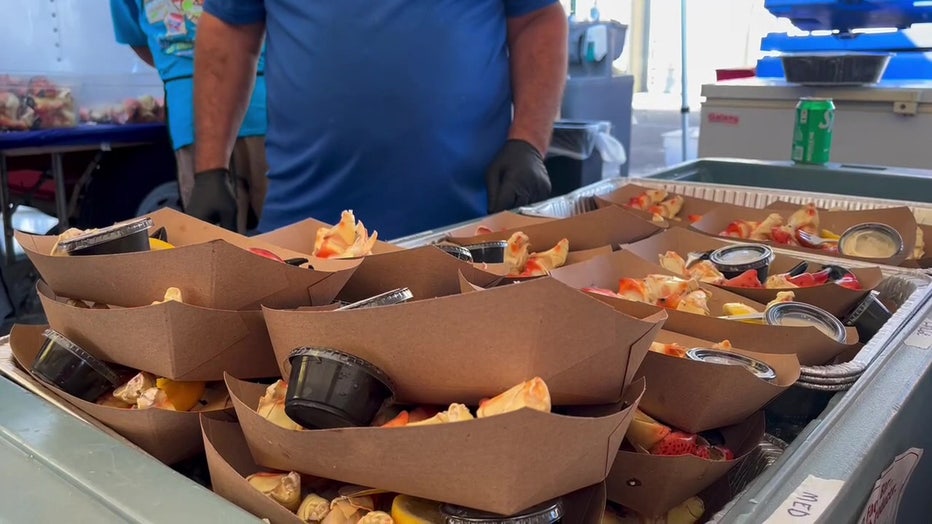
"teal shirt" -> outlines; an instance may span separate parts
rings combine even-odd
[[[168,126],[174,148],[178,149],[194,144],[194,110],[193,97],[194,43],[198,20],[202,12],[202,0],[109,0],[116,41],[129,46],[147,47],[151,50],[156,68],[165,85],[166,101],[169,118]],[[266,91],[264,72],[265,50],[259,60],[258,74],[250,103],[238,136],[264,136],[267,130]]]

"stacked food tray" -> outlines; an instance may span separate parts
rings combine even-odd
[[[330,478],[326,493],[356,484],[510,515],[546,500],[586,502],[586,524],[601,518],[600,488],[615,509],[653,517],[703,504],[706,519],[716,510],[743,511],[750,493],[760,493],[813,456],[813,438],[843,424],[891,361],[912,355],[895,348],[926,313],[931,295],[916,223],[926,204],[891,202],[862,211],[832,211],[870,204],[849,197],[675,181],[622,179],[606,181],[535,206],[386,243],[377,242],[348,210],[336,227],[310,220],[258,238],[242,237],[168,210],[109,228],[60,238],[17,234],[43,279],[37,288],[54,333],[35,326],[16,326],[10,338],[11,378],[47,398],[58,399],[169,465],[205,452],[215,492],[271,522],[295,522],[294,508],[264,496],[251,480],[270,474],[284,484],[291,473]],[[781,243],[776,228],[763,228],[772,235],[719,238],[733,226],[792,212],[823,238],[854,229],[865,219],[896,226],[900,249],[881,264],[801,244]],[[72,390],[48,364],[52,354],[110,366],[124,374],[104,395]],[[728,264],[715,256],[738,246],[767,253],[763,265]],[[773,311],[806,311],[823,311],[823,324],[783,324]],[[710,281],[671,263],[682,254],[715,271]],[[894,376],[901,389],[914,387],[920,366]],[[327,394],[351,379],[367,394]],[[550,481],[545,489],[534,482],[514,483],[514,472]],[[339,244],[341,226],[353,226],[354,243]],[[539,461],[541,450],[564,449],[559,460]],[[388,451],[404,460],[384,463],[374,453]],[[681,295],[647,295],[659,284]],[[505,256],[529,245],[528,258]],[[510,398],[521,399],[517,408],[500,411]],[[93,246],[111,253],[82,256]],[[427,407],[451,406],[431,417]],[[347,256],[341,260],[321,256],[329,251]],[[646,200],[670,206],[636,207]],[[341,370],[326,378],[322,366]],[[460,465],[471,464],[468,482]],[[497,251],[499,260],[479,260]],[[896,442],[916,434],[907,429]]]
[[[749,207],[762,208],[780,201],[800,205],[812,203],[821,208],[847,210],[872,210],[900,206],[908,206],[919,223],[932,223],[932,204],[927,203],[832,194],[827,190],[849,187],[865,189],[864,183],[838,184],[837,180],[847,174],[845,169],[833,170],[823,193],[769,188],[790,185],[799,181],[802,175],[786,164],[735,160],[713,160],[689,163],[648,178],[622,178],[607,180],[581,188],[569,194],[520,209],[520,214],[550,218],[567,218],[600,209],[595,197],[608,194],[628,184],[632,184],[712,201]],[[881,353],[894,350],[889,343],[920,310],[929,297],[929,270],[882,265],[884,278],[875,290],[883,299],[899,306],[896,313],[852,360],[843,363],[815,366],[801,366],[800,378],[793,386],[793,395],[787,395],[788,402],[804,406],[805,414],[794,421],[797,426],[792,433],[798,433],[828,407],[833,393],[849,390]],[[743,465],[729,475],[733,494],[738,494],[759,474],[774,464],[786,447],[785,442],[772,435],[766,434],[759,447]],[[932,183],[913,173],[905,177],[884,173],[885,191],[907,193]],[[686,181],[680,178],[714,180],[718,166],[731,171],[750,169],[748,178],[763,187],[734,186],[734,177],[722,184]],[[419,234],[398,240],[399,245],[414,246],[438,242],[447,237],[451,232],[468,228],[473,222]],[[833,257],[807,253],[806,258],[832,263]],[[872,263],[846,260],[846,264],[852,267],[877,265]],[[862,175],[878,176],[875,170],[856,170]],[[811,179],[801,185],[818,183],[818,179]],[[775,249],[779,252],[793,254],[791,250]],[[896,184],[906,184],[905,190]]]

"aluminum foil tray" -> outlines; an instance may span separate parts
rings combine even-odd
[[[812,203],[821,208],[851,211],[856,210],[867,210],[899,206],[907,206],[912,210],[918,222],[924,224],[932,224],[932,204],[920,202],[870,198],[836,194],[832,194],[707,183],[656,180],[648,178],[617,178],[597,184],[570,194],[520,209],[523,214],[559,218],[564,218],[595,209],[595,202],[591,197],[609,193],[620,187],[630,183],[652,188],[660,188],[687,196],[748,207],[763,208],[778,200],[797,204]]]

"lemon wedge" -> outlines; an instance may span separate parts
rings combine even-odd
[[[175,381],[163,378],[158,378],[156,382],[156,387],[164,392],[168,400],[176,411],[188,411],[196,406],[203,395],[207,385],[203,382],[183,382]]]
[[[157,250],[165,250],[174,248],[174,246],[169,243],[156,238],[149,238],[149,244],[150,250],[156,251]]]
[[[399,495],[394,498],[391,511],[391,516],[396,524],[430,524],[442,521],[439,503],[434,502],[405,495]]]

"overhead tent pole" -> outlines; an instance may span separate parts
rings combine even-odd
[[[682,124],[681,122],[682,135],[681,139],[682,151],[682,159],[685,163],[687,159],[688,135],[689,125],[689,114],[690,110],[688,97],[687,70],[687,12],[686,8],[687,0],[681,0],[681,92],[682,96],[681,115]]]

